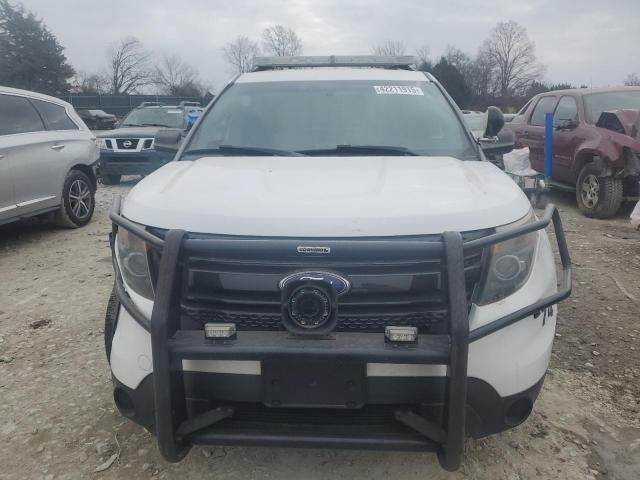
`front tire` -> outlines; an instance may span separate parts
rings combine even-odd
[[[81,171],[77,170],[71,170],[65,179],[62,195],[62,204],[60,208],[56,213],[55,222],[60,226],[66,228],[77,228],[86,225],[92,218],[95,206],[95,198],[92,183],[87,175]]]
[[[601,172],[594,164],[590,163],[582,168],[578,177],[576,187],[576,198],[578,206],[582,213],[587,217],[604,219],[613,216],[618,210],[622,202],[623,194],[623,184],[622,179],[597,176]]]

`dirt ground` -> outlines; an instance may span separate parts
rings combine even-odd
[[[162,461],[151,435],[117,414],[112,401],[110,375],[103,348],[103,322],[107,298],[113,282],[107,236],[109,229],[108,212],[113,194],[124,194],[134,182],[98,190],[95,217],[89,226],[76,230],[62,230],[31,221],[0,227],[0,479],[112,479],[121,478],[204,479],[329,479],[496,479],[515,480],[542,479],[640,479],[640,232],[634,231],[628,222],[629,206],[614,219],[605,222],[581,217],[570,194],[553,194],[551,199],[560,206],[575,265],[574,295],[560,307],[560,317],[553,358],[540,399],[528,421],[514,431],[477,441],[467,440],[463,469],[451,475],[441,471],[433,454],[263,448],[194,448],[186,460],[176,466]],[[105,471],[93,473],[115,453],[118,458]]]

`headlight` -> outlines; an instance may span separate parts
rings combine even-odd
[[[97,138],[96,141],[97,146],[102,150],[106,150],[108,149],[106,141],[106,139],[101,138]]]
[[[479,294],[474,302],[479,305],[484,305],[501,300],[517,291],[525,284],[529,277],[534,259],[539,232],[535,231],[506,241],[495,244],[489,247],[489,259],[487,269],[484,273]],[[523,219],[511,224],[497,229],[498,232],[515,228],[536,221],[535,213],[531,210]]]
[[[148,299],[154,299],[154,294],[153,287],[150,276],[147,253],[148,253],[148,244],[123,228],[119,228],[117,233],[118,257],[120,267],[122,275],[128,287],[138,294]]]

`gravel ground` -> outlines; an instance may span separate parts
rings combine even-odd
[[[628,224],[628,208],[612,221],[587,220],[576,210],[571,194],[554,194],[552,200],[560,205],[576,269],[574,296],[562,305],[552,363],[540,398],[529,421],[512,431],[478,441],[467,440],[463,469],[451,475],[442,471],[431,454],[261,448],[194,448],[186,460],[176,466],[162,461],[151,435],[122,417],[114,409],[111,397],[110,375],[103,348],[104,311],[113,280],[107,238],[109,230],[108,211],[113,195],[126,193],[134,182],[99,189],[94,220],[86,228],[64,231],[32,220],[0,228],[0,479],[214,478],[219,479],[288,478],[409,479],[622,479],[640,479],[640,323],[640,234]],[[115,454],[117,459],[102,472],[93,472]]]

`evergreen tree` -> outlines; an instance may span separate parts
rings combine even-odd
[[[68,64],[64,53],[64,49],[58,42],[56,38],[47,28],[42,21],[31,12],[26,12],[22,5],[13,5],[7,0],[0,0],[0,85],[30,90],[56,96],[63,95],[68,92],[70,86],[68,81],[74,74],[73,68]]]

